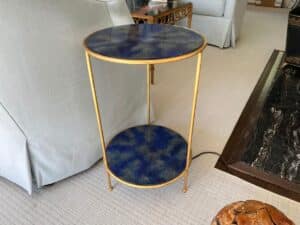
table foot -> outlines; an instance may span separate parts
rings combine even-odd
[[[182,193],[187,193],[188,189],[187,187],[184,187],[182,191],[184,192]]]
[[[184,192],[182,193],[186,193],[188,190],[188,179],[189,173],[188,170],[184,176],[184,186],[182,191]]]
[[[109,173],[107,173],[108,189],[110,192],[114,189],[113,188],[111,180],[111,177]]]

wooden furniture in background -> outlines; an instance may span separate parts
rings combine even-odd
[[[248,4],[254,4],[258,6],[270,7],[274,7],[278,8],[282,7],[283,3],[283,1],[281,0],[258,0],[254,1],[252,3],[252,1]]]
[[[171,24],[173,25],[180,20],[187,18],[187,25],[190,29],[191,28],[192,18],[192,13],[193,7],[192,3],[185,3],[181,4],[176,5],[178,6],[155,7],[151,8],[147,6],[143,7],[138,10],[131,13],[135,23],[147,23],[151,24],[158,23],[167,24]]]
[[[264,225],[296,225],[292,221],[276,208],[271,205],[257,201],[253,200],[246,201],[242,201],[233,203],[223,208],[217,215],[214,219],[211,225],[234,225],[232,224],[241,225],[259,224]]]

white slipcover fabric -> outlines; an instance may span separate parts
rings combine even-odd
[[[27,146],[27,141],[26,137],[22,131],[18,126],[2,104],[0,102],[0,156],[1,154],[0,163],[1,161],[0,170],[0,176],[5,177],[13,182],[18,184],[22,186],[31,193],[32,187],[32,180],[30,163]]]
[[[207,38],[209,44],[217,46],[221,48],[231,47],[235,47],[236,41],[239,37],[247,5],[247,0],[186,0],[180,0],[183,2],[192,2],[194,7],[193,12],[192,28],[201,33]],[[222,15],[216,13],[217,12],[221,12],[221,5],[225,2]],[[187,21],[180,21],[179,25],[185,25]],[[215,9],[215,15],[214,16],[211,9]]]
[[[194,1],[193,2],[193,12],[196,14],[211,16],[220,17],[224,15],[224,12],[226,0],[196,0]]]
[[[217,17],[198,15],[194,14],[193,16],[192,25],[192,29],[194,29],[205,36],[210,44],[215,45],[221,47],[226,47],[230,46],[230,40],[228,37],[230,36],[231,32],[232,25],[230,20],[222,17]]]
[[[53,183],[89,168],[101,158],[101,150],[84,55],[83,40],[87,35],[97,30],[114,25],[109,10],[115,10],[105,3],[94,0],[10,0],[0,2],[0,25],[2,32],[0,36],[0,102],[3,106],[0,111],[0,175],[18,184],[31,193],[33,179],[38,187]],[[131,126],[145,122],[145,85],[146,81],[144,68],[140,66],[131,66],[114,64],[92,60],[104,124],[105,137],[107,141],[119,131]],[[120,18],[127,18],[126,23],[130,22],[130,16],[126,8]],[[122,4],[123,0],[113,0]]]
[[[132,24],[133,22],[133,20],[131,16],[129,16],[130,14],[130,12],[125,0],[107,0],[107,3],[109,10],[110,17],[114,25],[117,26],[117,25]]]

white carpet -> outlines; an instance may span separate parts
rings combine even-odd
[[[108,193],[102,164],[97,166],[82,174],[41,190],[30,197],[22,190],[5,180],[0,178],[0,225],[78,225],[140,225],[209,225],[212,218],[222,206],[233,201],[249,199],[256,199],[275,205],[287,214],[296,224],[300,224],[300,204],[264,190],[213,168],[216,160],[216,156],[206,156],[193,162],[190,177],[190,189],[185,195],[181,192],[182,182],[157,190],[139,190],[126,187],[116,183],[114,191]],[[195,153],[207,150],[213,150],[221,152],[242,110],[274,48],[284,49],[287,19],[287,12],[283,10],[260,9],[251,7],[248,11],[241,40],[235,49],[222,50],[212,47],[208,47],[204,59],[200,90],[200,95],[197,121],[193,148]],[[191,59],[183,62],[159,66],[156,71],[160,74],[156,77],[157,84],[153,87],[157,122],[167,125],[180,131],[185,135],[189,116],[195,60]]]

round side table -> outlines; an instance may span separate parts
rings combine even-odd
[[[187,191],[188,178],[192,155],[191,150],[193,132],[198,93],[202,53],[207,44],[205,38],[191,30],[180,27],[170,25],[154,24],[140,24],[138,25],[128,25],[113,27],[98,31],[90,35],[85,39],[84,44],[88,71],[96,114],[105,168],[107,173],[109,189],[112,191],[111,176],[120,182],[129,186],[139,188],[157,188],[165,186],[178,180],[179,178],[184,177],[184,185],[183,192]],[[147,124],[141,126],[133,127],[119,133],[106,146],[99,107],[91,62],[91,57],[109,62],[125,64],[142,64],[147,65]],[[172,130],[162,126],[152,125],[150,121],[150,105],[151,67],[155,64],[173,62],[189,58],[198,55],[196,75],[188,140],[187,141],[179,134]]]

